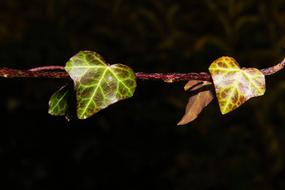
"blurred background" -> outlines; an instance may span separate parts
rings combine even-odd
[[[47,113],[49,97],[66,81],[56,79],[0,79],[1,91],[0,109],[1,113],[0,143],[1,171],[9,188],[34,189],[75,188],[80,190],[117,188],[137,190],[154,189],[160,190],[217,189],[251,189],[268,190],[285,188],[285,157],[284,153],[285,133],[285,70],[267,78],[267,91],[265,95],[251,100],[232,113],[224,116],[220,114],[217,102],[212,102],[193,123],[178,128],[176,124],[183,115],[189,93],[183,91],[184,82],[169,84],[158,81],[139,81],[134,97],[111,106],[89,119],[82,121],[75,120],[68,123],[64,118],[51,116]],[[252,67],[263,68],[281,61],[285,53],[285,0],[268,1],[250,0],[145,0],[141,1],[119,0],[0,0],[0,53],[1,67],[7,67],[23,69],[48,65],[64,65],[69,58],[81,50],[90,50],[98,52],[110,63],[123,63],[140,72],[195,72],[205,71],[213,60],[223,55],[234,56],[242,67]]]

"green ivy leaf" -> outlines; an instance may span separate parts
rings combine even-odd
[[[262,72],[255,68],[241,68],[234,58],[224,56],[216,60],[210,65],[209,70],[212,77],[215,88],[216,93],[220,108],[222,114],[225,114],[237,108],[249,99],[253,97],[260,96],[265,93],[265,77]]]
[[[64,86],[62,87],[52,95],[49,101],[49,108],[48,113],[55,116],[64,116],[68,114],[68,110],[69,106],[68,102],[69,96],[70,98],[71,90],[66,86]]]
[[[132,69],[127,66],[120,64],[108,65],[100,55],[94,52],[88,51],[81,51],[70,59],[66,64],[65,68],[68,73],[73,80],[75,85],[77,104],[77,115],[79,119],[86,119],[94,114],[110,105],[119,101],[127,98],[132,97],[136,87],[136,79],[135,74]]]

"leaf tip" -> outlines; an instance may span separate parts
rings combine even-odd
[[[224,115],[232,111],[233,110],[226,110],[220,109],[221,114]]]
[[[78,108],[77,111],[77,118],[81,120],[84,120],[90,117],[90,116],[85,113],[80,112]]]
[[[196,118],[190,121],[185,121],[183,117],[176,125],[180,127],[181,126],[182,127],[186,125],[187,124],[188,124],[196,119]]]

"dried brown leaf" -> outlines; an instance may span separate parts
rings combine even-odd
[[[177,125],[183,125],[187,124],[196,119],[202,110],[213,100],[214,96],[211,90],[211,88],[207,88],[203,89],[204,87],[209,87],[209,83],[206,83],[206,86],[202,83],[200,86],[200,88],[196,88],[195,85],[193,86],[192,87],[195,88],[196,93],[190,96],[186,107],[184,116],[182,118],[178,123]],[[190,80],[186,85],[191,86],[191,84],[194,84],[194,82],[190,83],[189,84]],[[191,87],[187,87],[188,89],[191,88]]]
[[[203,86],[207,85],[212,84],[211,82],[198,80],[191,80],[189,81],[188,81],[184,87],[185,92],[186,91],[189,90],[189,89],[193,91],[198,89],[202,87]]]

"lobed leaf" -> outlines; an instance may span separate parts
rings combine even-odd
[[[260,96],[265,93],[265,77],[262,72],[255,68],[242,68],[242,70],[236,60],[230,57],[225,56],[220,58],[219,58],[212,63],[209,68],[210,73],[212,77],[220,109],[222,114],[225,114],[237,108],[249,99],[253,97]]]
[[[66,64],[65,68],[68,73],[73,80],[75,85],[77,104],[77,115],[79,119],[85,119],[91,116],[101,110],[114,103],[127,98],[132,97],[136,87],[136,79],[135,74],[132,69],[126,66],[121,64],[107,65],[103,58],[98,54],[94,52],[88,51],[81,51],[70,59]]]

